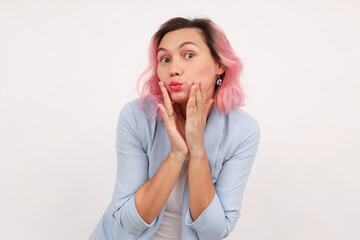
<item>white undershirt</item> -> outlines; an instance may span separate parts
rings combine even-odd
[[[182,200],[187,173],[188,165],[188,158],[186,158],[176,183],[168,199],[163,217],[159,227],[152,240],[162,240],[166,239],[181,240],[182,216]]]

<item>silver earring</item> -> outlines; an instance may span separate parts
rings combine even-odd
[[[220,77],[220,75],[219,75],[217,80],[216,83],[219,87],[222,83],[222,79]]]

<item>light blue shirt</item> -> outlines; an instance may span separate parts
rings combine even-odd
[[[189,207],[189,192],[188,181],[186,180],[183,197],[182,214],[182,239],[187,240],[199,239],[204,240],[213,240],[224,239],[234,228],[236,221],[240,217],[243,194],[258,148],[260,133],[259,125],[255,119],[239,108],[231,110],[228,114],[224,114],[214,105],[207,121],[204,134],[204,143],[211,171],[211,175],[216,191],[214,197],[209,205],[195,221],[191,218]],[[166,204],[157,217],[149,225],[142,219],[135,206],[134,198],[136,190],[154,175],[171,150],[171,145],[163,122],[158,122],[153,118],[148,117],[149,113],[153,112],[156,106],[150,99],[145,104],[145,112],[139,108],[139,98],[126,104],[120,114],[117,126],[116,148],[117,154],[117,173],[115,187],[112,200],[90,237],[90,240],[133,240],[138,239],[151,240],[161,222],[165,209]]]

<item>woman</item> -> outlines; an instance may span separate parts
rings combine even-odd
[[[244,94],[239,81],[242,65],[221,29],[208,19],[194,19],[174,18],[163,24],[153,37],[150,47],[150,65],[140,78],[146,81],[138,99],[126,104],[120,113],[117,129],[116,147],[118,164],[115,188],[112,201],[89,239],[203,239],[207,240],[224,238],[232,231],[239,216],[244,189],[258,148],[259,138],[259,127],[256,120],[239,108],[244,103]]]

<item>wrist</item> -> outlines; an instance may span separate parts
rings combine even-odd
[[[206,153],[205,148],[198,148],[200,149],[195,149],[189,150],[189,154],[191,158],[202,158],[206,156]]]
[[[170,156],[175,159],[181,160],[181,161],[185,160],[187,154],[188,153],[184,151],[172,150],[171,151],[169,155]]]

